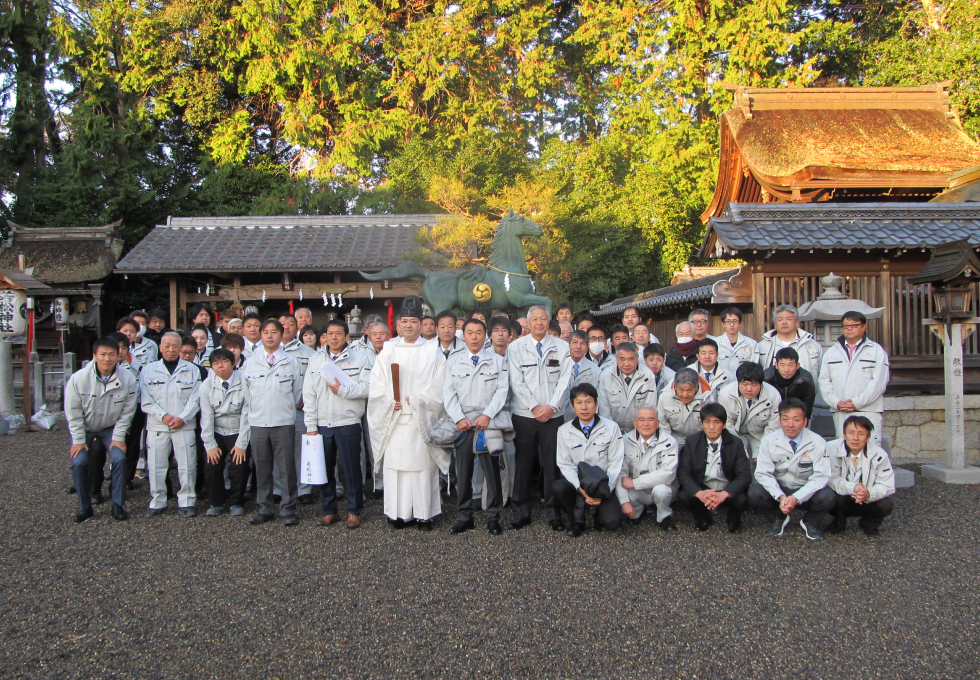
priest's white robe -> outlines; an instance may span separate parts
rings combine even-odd
[[[387,518],[409,520],[414,519],[429,520],[441,513],[439,470],[448,471],[449,457],[444,449],[428,445],[423,439],[422,430],[442,409],[442,394],[445,364],[431,342],[419,337],[415,343],[408,343],[402,338],[387,342],[378,355],[371,373],[368,409],[371,443],[375,456],[375,471],[384,473],[384,511]],[[396,410],[391,379],[391,366],[394,362],[399,365],[401,410]]]

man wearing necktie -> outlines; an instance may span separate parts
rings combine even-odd
[[[647,508],[656,508],[656,519],[662,529],[669,532],[677,531],[672,515],[671,504],[675,494],[678,459],[677,444],[672,436],[660,427],[655,407],[641,406],[637,411],[633,424],[634,428],[624,436],[624,457],[621,477],[616,492],[622,505],[623,513],[628,516],[633,524],[637,524]]]
[[[723,508],[727,510],[727,524],[730,533],[740,533],[742,528],[741,515],[747,504],[747,492],[752,481],[751,467],[742,441],[731,433],[726,427],[729,416],[724,407],[716,403],[703,405],[701,412],[702,431],[688,438],[680,454],[678,480],[681,486],[679,496],[680,502],[691,510],[697,530],[706,532],[713,522],[713,512]]]
[[[615,349],[616,363],[615,369],[601,372],[597,388],[599,393],[599,415],[614,420],[623,432],[632,429],[638,408],[645,407],[657,408],[658,396],[655,377],[641,361],[638,348],[631,342],[621,342]]]
[[[217,348],[211,354],[211,372],[200,385],[201,433],[206,455],[204,474],[207,485],[211,504],[206,516],[220,516],[225,510],[226,501],[230,506],[231,516],[243,516],[247,483],[250,472],[249,463],[250,458],[248,417],[249,399],[241,372],[235,369],[235,356],[229,349]],[[227,465],[229,471],[230,491],[225,489],[225,471]]]
[[[764,371],[758,364],[747,362],[740,365],[736,371],[736,381],[724,386],[717,394],[717,402],[725,407],[728,417],[728,431],[742,440],[747,453],[754,461],[757,457],[763,437],[779,429],[778,406],[782,399],[778,391],[771,385],[764,382]]]
[[[588,336],[584,331],[574,330],[569,337],[569,346],[571,366],[571,376],[570,387],[573,388],[580,384],[588,383],[598,386],[600,371],[600,367],[588,358],[589,346]],[[569,422],[575,417],[569,401],[565,403],[565,421]]]
[[[259,314],[253,312],[245,315],[243,322],[244,349],[243,354],[247,359],[255,352],[261,350],[261,342],[260,329],[262,324],[262,320]]]

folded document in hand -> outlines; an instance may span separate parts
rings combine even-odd
[[[349,386],[354,384],[350,377],[341,369],[337,367],[332,361],[325,361],[320,370],[323,376],[331,383],[337,380],[339,380],[341,386]]]

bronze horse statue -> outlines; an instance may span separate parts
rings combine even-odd
[[[423,277],[422,296],[435,313],[459,307],[467,311],[513,308],[525,308],[535,305],[544,305],[550,316],[552,309],[551,298],[535,294],[533,282],[528,271],[521,236],[541,236],[543,232],[541,226],[509,210],[497,224],[492,242],[489,265],[477,266],[467,270],[452,269],[427,272],[414,262],[406,261],[396,267],[372,274],[360,272],[363,277],[370,281],[407,279],[413,277]]]

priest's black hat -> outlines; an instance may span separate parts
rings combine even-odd
[[[421,320],[424,315],[422,306],[422,302],[419,296],[413,295],[409,295],[404,298],[400,309],[399,316],[404,317],[413,317]]]

